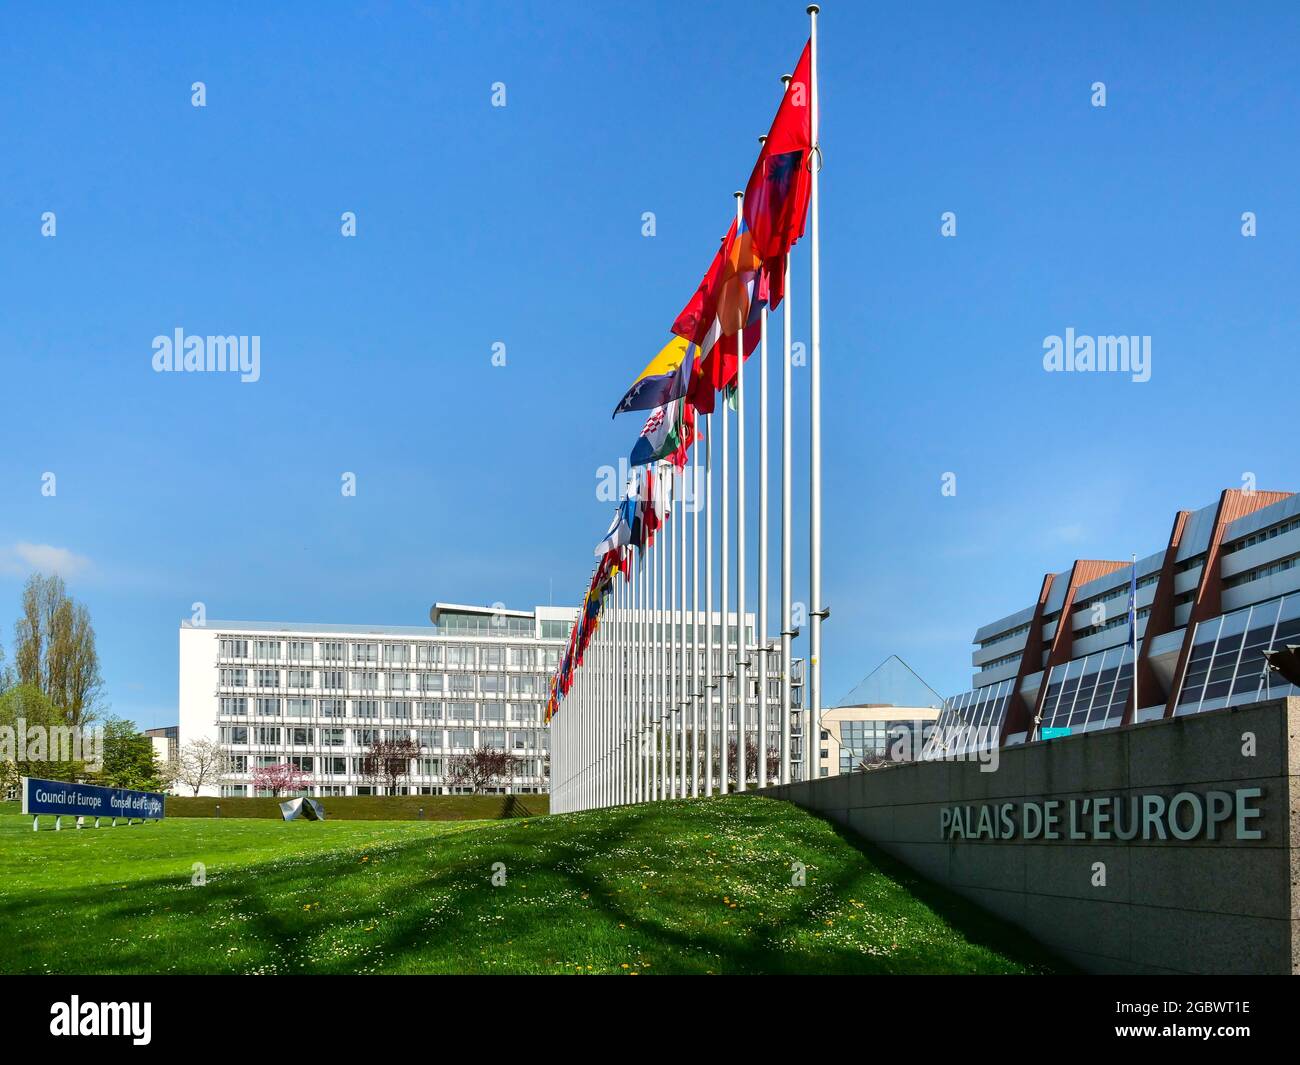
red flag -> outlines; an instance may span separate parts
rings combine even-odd
[[[784,259],[791,246],[803,235],[811,189],[809,162],[811,151],[811,42],[805,46],[745,190],[744,217],[756,250],[770,276],[771,307],[780,302],[784,292]]]
[[[700,413],[711,414],[715,408],[716,393],[730,386],[736,377],[738,334],[722,337],[696,371],[687,394],[687,399]],[[744,329],[744,358],[748,358],[757,347],[761,337],[761,329],[756,325]]]
[[[722,240],[713,260],[696,292],[674,322],[671,330],[675,335],[685,338],[698,347],[704,343],[717,317],[717,306],[724,276],[727,253],[735,226],[734,220],[731,228]]]

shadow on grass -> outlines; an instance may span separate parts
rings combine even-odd
[[[819,973],[969,972],[1062,967],[1017,931],[941,888],[927,883],[853,834],[778,800],[702,800],[496,824],[459,833],[292,857],[224,871],[211,861],[207,886],[190,888],[187,877],[159,877],[89,892],[84,886],[0,899],[0,925],[13,931],[0,942],[2,971],[125,972],[250,972],[571,972],[576,962],[618,971],[620,960],[651,958],[654,972]],[[827,909],[884,887],[879,914],[892,928],[925,932],[877,954],[833,942],[822,927]],[[758,885],[757,901],[723,912],[721,895],[731,884]],[[809,867],[809,886],[795,890],[785,882],[787,868],[796,856]],[[491,886],[493,865],[501,861],[509,873],[504,887]],[[754,851],[737,850],[727,832],[738,833]]]

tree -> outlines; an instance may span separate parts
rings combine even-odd
[[[21,599],[22,614],[15,627],[15,662],[18,684],[37,687],[57,706],[63,710],[68,724],[79,727],[93,718],[102,688],[94,631],[87,608],[67,595],[63,580],[56,575],[47,578],[33,573],[24,588]]]
[[[155,754],[152,739],[138,731],[134,723],[125,719],[110,717],[103,727],[103,751],[101,768],[92,775],[94,782],[104,786],[154,792],[165,790],[168,782]]]
[[[277,763],[269,766],[257,767],[252,774],[252,782],[255,791],[265,791],[274,796],[299,792],[303,790],[312,783],[311,777],[297,766],[285,763]]]
[[[52,780],[75,781],[84,777],[86,768],[84,760],[73,758],[72,733],[63,713],[40,689],[29,685],[15,685],[0,695],[0,725],[6,729],[0,744],[0,787],[7,793],[16,787],[20,775]]]
[[[746,758],[746,783],[757,783],[758,773],[758,747],[754,737],[747,737],[745,746]],[[766,752],[767,764],[767,778],[769,782],[775,782],[779,779],[780,761],[780,753],[777,747],[769,747]],[[737,739],[733,738],[728,741],[728,779],[734,786],[738,779],[737,752],[738,748]],[[720,779],[721,773],[719,756],[715,754],[714,763],[715,779]]]
[[[504,779],[508,782],[517,772],[518,760],[506,751],[486,746],[469,751],[452,755],[448,762],[448,776],[453,784],[460,787],[469,787],[475,793],[480,793]]]
[[[204,738],[186,743],[181,749],[176,759],[169,764],[165,776],[175,785],[191,789],[192,794],[197,796],[202,787],[216,785],[220,780],[231,772],[231,759],[223,746],[212,739]]]
[[[420,755],[422,747],[409,736],[399,738],[375,741],[367,750],[361,760],[360,771],[364,779],[383,782],[391,789],[397,786],[398,782],[410,774],[411,762]]]

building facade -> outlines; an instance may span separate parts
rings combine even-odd
[[[834,707],[823,711],[820,722],[820,754],[817,776],[824,777],[859,771],[901,761],[912,761],[921,756],[944,704],[943,699],[897,656],[890,656],[870,673]]]
[[[1176,512],[1166,545],[1137,561],[1077,560],[1066,570],[1044,576],[1036,598],[1027,607],[981,627],[974,636],[972,689],[948,700],[936,733],[940,751],[946,754],[1121,726],[1297,694],[1296,688],[1266,669],[1262,651],[1300,641],[1300,497],[1292,493],[1229,489],[1207,507]],[[1136,650],[1129,645],[1128,599],[1136,570]]]
[[[517,773],[492,790],[521,794],[549,790],[549,734],[543,717],[549,681],[562,653],[576,610],[544,606],[527,611],[437,603],[429,611],[433,626],[362,626],[210,621],[200,627],[184,621],[180,629],[180,730],[186,742],[205,737],[219,741],[231,757],[232,771],[220,785],[203,789],[204,795],[253,796],[253,772],[260,767],[288,763],[302,770],[311,781],[304,790],[313,796],[450,793],[467,790],[452,781],[451,759],[481,746],[505,750],[516,758]],[[378,740],[412,739],[421,749],[409,776],[393,787],[365,774],[362,763],[367,749]]]

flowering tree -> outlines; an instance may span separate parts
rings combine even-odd
[[[399,738],[376,741],[367,749],[360,766],[362,776],[367,780],[384,782],[392,789],[404,778],[409,775],[412,761],[420,756],[422,747],[408,736]]]
[[[302,790],[312,783],[310,775],[293,764],[277,764],[255,768],[251,777],[255,791],[268,792],[272,795],[291,794]]]

